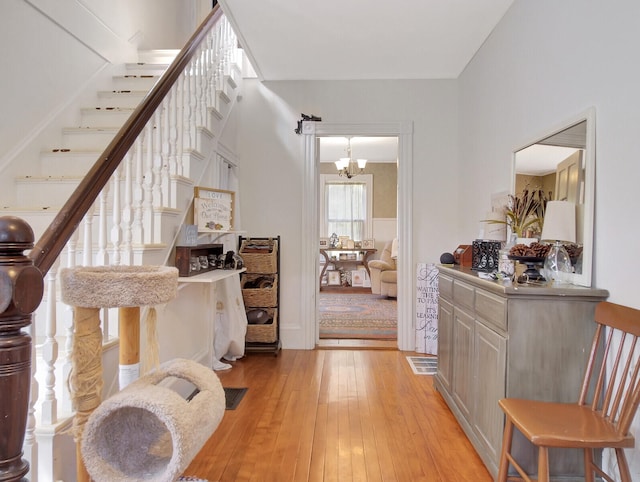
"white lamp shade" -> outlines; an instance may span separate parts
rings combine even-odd
[[[366,166],[367,160],[365,159],[357,159],[357,164],[360,169],[364,169]]]
[[[575,203],[564,201],[548,201],[546,205],[541,241],[559,241],[575,243],[576,239],[576,208]]]
[[[342,170],[348,167],[349,162],[349,158],[341,158],[340,160],[336,161],[335,162],[336,167],[338,170]]]

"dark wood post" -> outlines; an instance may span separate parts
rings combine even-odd
[[[43,295],[43,275],[23,252],[34,247],[34,234],[30,226],[22,219],[15,217],[0,217],[0,481],[5,482],[24,481],[29,468],[28,462],[22,459],[22,449],[28,416],[31,373],[32,339],[23,329],[30,325],[33,311],[38,307]]]

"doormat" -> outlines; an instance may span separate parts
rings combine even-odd
[[[249,388],[230,388],[224,387],[226,404],[226,410],[232,410],[236,409],[248,389]]]
[[[225,410],[232,410],[236,409],[242,399],[248,388],[233,388],[223,387],[225,394]],[[189,401],[200,391],[197,389],[187,397],[187,401]],[[190,479],[183,479],[186,480],[192,480]],[[196,480],[201,480],[199,479],[193,479]]]
[[[421,375],[434,375],[437,370],[437,357],[433,356],[429,357],[407,356],[407,359],[411,367],[414,374]]]

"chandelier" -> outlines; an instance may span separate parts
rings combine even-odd
[[[366,159],[352,159],[351,142],[351,137],[347,138],[348,142],[347,151],[347,157],[341,158],[335,162],[336,167],[340,176],[344,176],[350,179],[358,174],[362,174],[366,165],[367,161]]]

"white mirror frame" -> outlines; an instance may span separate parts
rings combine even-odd
[[[581,122],[586,121],[586,140],[584,160],[585,164],[584,209],[583,233],[582,274],[572,274],[571,283],[575,285],[591,287],[593,263],[593,240],[595,197],[595,108],[591,107],[574,117],[566,120],[555,127],[535,137],[533,141],[524,144],[513,150],[511,193],[515,193],[516,167],[516,152],[522,150]]]

